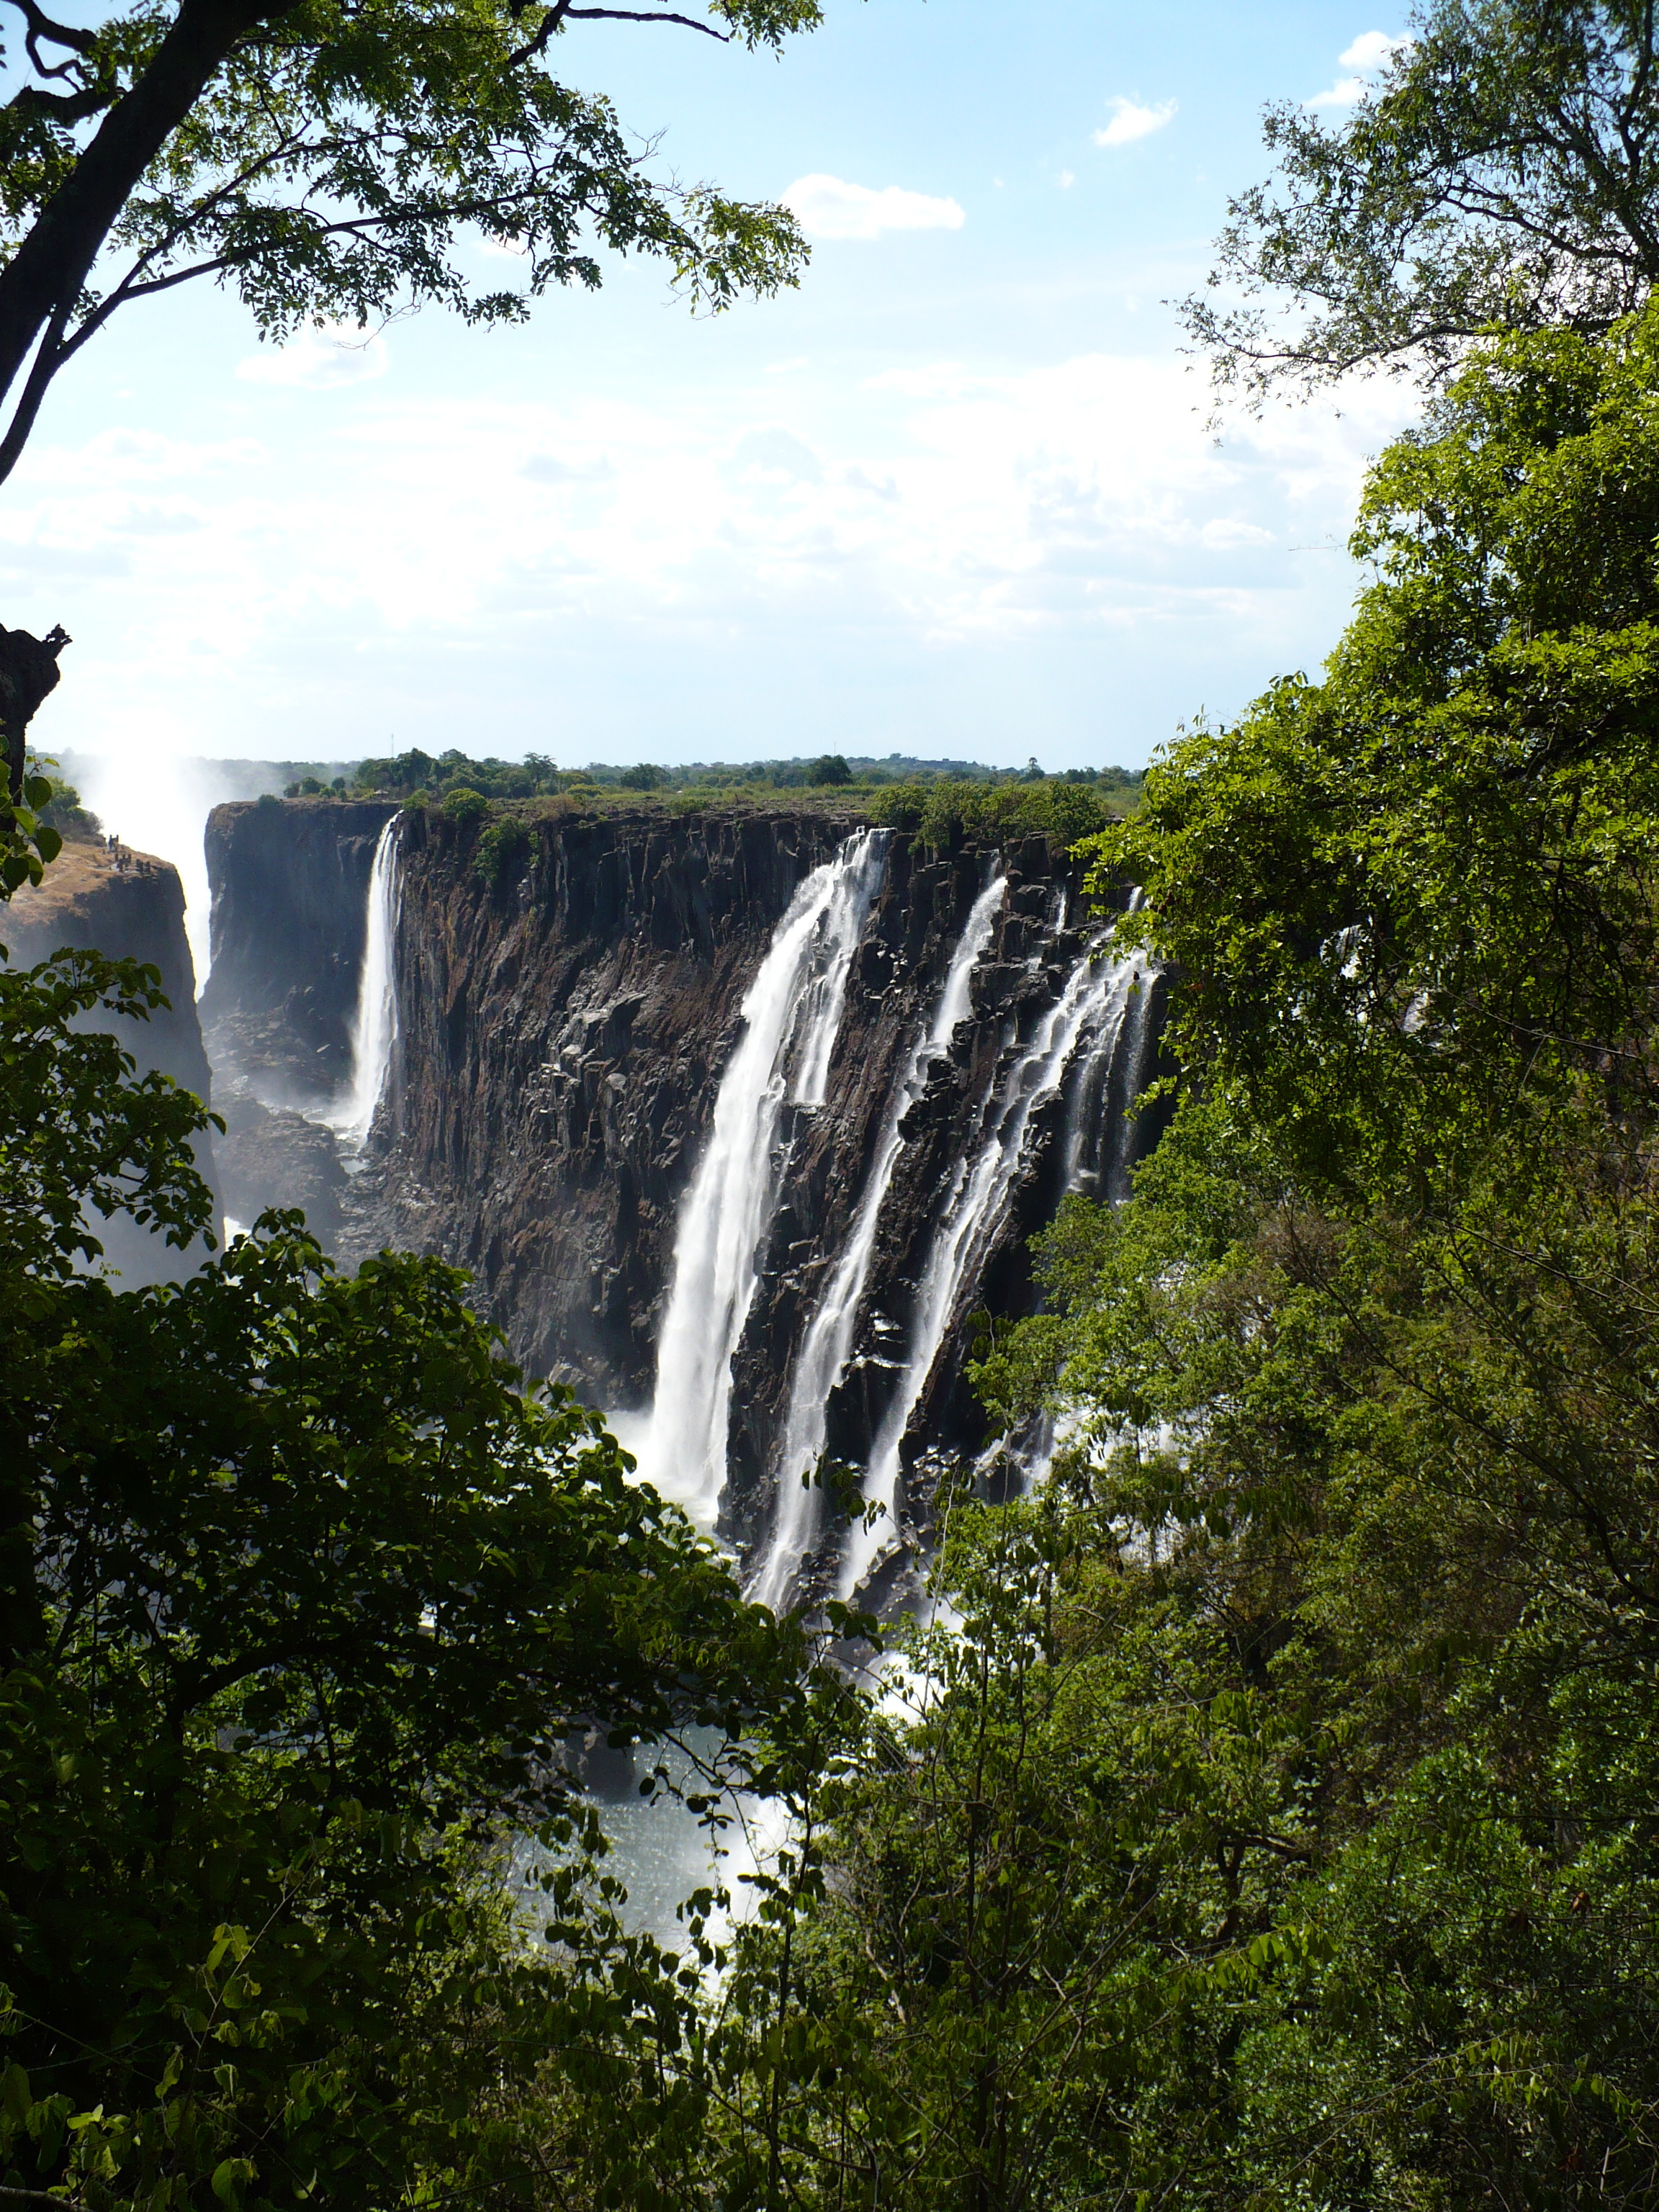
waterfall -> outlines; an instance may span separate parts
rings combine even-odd
[[[399,903],[396,829],[399,816],[394,815],[384,823],[375,848],[368,892],[364,947],[352,1042],[352,1073],[349,1089],[324,1119],[355,1152],[362,1152],[386,1084],[398,1032],[395,951]]]
[[[705,1522],[712,1521],[725,1480],[732,1360],[750,1312],[788,1155],[781,1134],[786,1107],[822,1105],[850,966],[882,878],[890,833],[867,830],[848,839],[834,859],[814,871],[799,886],[741,1008],[744,1031],[719,1085],[711,1139],[680,1212],[667,1310],[659,1344],[656,1387],[648,1432],[641,1455],[647,1476]]]
[[[1011,1192],[1024,1163],[1033,1109],[1061,1083],[1081,1037],[1103,1023],[1113,999],[1129,993],[1136,972],[1133,962],[1111,960],[1108,944],[1097,941],[1078,960],[1058,1000],[1040,1019],[988,1103],[978,1155],[960,1164],[937,1226],[917,1294],[908,1356],[894,1399],[876,1437],[864,1486],[864,1500],[884,1509],[871,1528],[854,1522],[842,1571],[842,1595],[857,1595],[875,1566],[896,1547],[896,1508],[902,1442],[967,1285],[976,1279],[1003,1224]]]
[[[1065,1196],[1081,1192],[1116,1201],[1127,1194],[1127,1175],[1133,1138],[1133,1118],[1127,1110],[1144,1086],[1152,1039],[1150,980],[1154,968],[1145,954],[1114,961],[1102,1000],[1083,1030],[1076,1052],[1077,1074],[1071,1089],[1064,1139],[1062,1191]],[[1145,902],[1139,886],[1132,891],[1127,912],[1135,914]]]
[[[932,1021],[921,1034],[889,1103],[883,1131],[847,1242],[818,1303],[795,1364],[777,1477],[777,1504],[771,1541],[751,1593],[760,1601],[779,1610],[790,1594],[804,1553],[815,1534],[821,1499],[806,1481],[823,1457],[827,1431],[828,1401],[844,1373],[865,1290],[880,1214],[902,1144],[902,1118],[922,1091],[931,1064],[948,1046],[956,1027],[969,1012],[971,976],[988,945],[1004,898],[1004,878],[1000,870],[977,899],[961,933]]]

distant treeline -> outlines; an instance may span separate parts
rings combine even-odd
[[[328,777],[314,773],[295,778],[286,787],[286,796],[374,794],[413,803],[440,802],[454,791],[471,791],[488,799],[511,800],[561,794],[761,793],[768,790],[890,791],[883,815],[908,827],[939,828],[947,819],[969,820],[993,792],[1074,787],[1085,829],[1096,828],[1103,816],[1119,815],[1135,802],[1141,773],[1119,766],[1066,771],[1060,778],[1048,778],[1033,759],[1023,771],[962,761],[927,761],[894,752],[883,759],[830,753],[817,757],[744,763],[693,763],[671,768],[646,763],[627,768],[594,763],[580,769],[561,769],[546,755],[530,753],[520,761],[473,757],[453,748],[436,757],[413,748],[397,756],[370,759]]]

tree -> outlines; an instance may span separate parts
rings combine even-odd
[[[1279,159],[1276,177],[1232,201],[1208,295],[1186,301],[1188,330],[1212,357],[1218,380],[1257,399],[1279,381],[1316,386],[1369,363],[1448,373],[1477,333],[1496,328],[1603,330],[1645,301],[1659,272],[1659,64],[1652,9],[1632,0],[1436,0],[1413,13],[1413,28],[1351,120],[1334,130],[1292,102],[1267,109],[1265,141]],[[1284,304],[1276,319],[1252,302],[1275,294]]]
[[[600,1422],[562,1390],[531,1390],[465,1303],[465,1277],[437,1261],[391,1254],[339,1277],[294,1216],[271,1216],[184,1284],[124,1294],[98,1273],[97,1218],[127,1212],[183,1247],[213,1211],[187,1146],[210,1119],[198,1102],[83,1024],[161,1005],[155,970],[76,952],[0,985],[0,2169],[11,2195],[59,2189],[95,2208],[167,2203],[378,2204],[407,2197],[532,2193],[515,2136],[498,2118],[596,2014],[614,2037],[675,2014],[710,1951],[694,1911],[682,1958],[623,1933],[572,1746],[597,1727],[619,1746],[704,1729],[703,1771],[766,1775],[763,1716],[781,1735],[840,1690],[802,1675],[799,1632],[744,1603],[723,1559],[642,1486]],[[513,1869],[533,1840],[546,1871],[513,1895]]]
[[[818,0],[710,0],[708,21],[664,8],[586,7],[565,0],[178,0],[85,24],[58,21],[33,0],[10,0],[21,16],[21,83],[0,113],[5,257],[0,273],[0,389],[11,410],[0,441],[0,481],[15,467],[53,377],[125,305],[204,276],[235,288],[266,338],[280,338],[309,319],[364,325],[408,307],[439,301],[477,323],[518,320],[552,284],[599,283],[599,249],[659,256],[696,302],[718,311],[742,294],[793,283],[806,247],[786,210],[731,200],[708,185],[683,189],[653,174],[650,145],[630,144],[609,100],[560,86],[544,64],[571,24],[597,18],[686,27],[719,40],[769,48],[818,21]],[[481,283],[467,265],[468,235],[518,256],[514,275]]]

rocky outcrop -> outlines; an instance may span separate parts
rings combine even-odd
[[[367,889],[380,830],[395,810],[389,803],[319,799],[283,802],[271,799],[216,806],[208,817],[204,842],[212,901],[210,968],[200,1008],[213,1066],[268,1108],[311,1108],[335,1095],[349,1078],[352,1028],[363,948]]]
[[[212,1079],[198,1015],[193,965],[185,925],[185,896],[179,876],[170,862],[123,849],[120,866],[100,842],[78,840],[67,843],[39,887],[21,889],[0,915],[0,935],[15,968],[37,964],[61,948],[94,949],[108,956],[141,960],[156,967],[169,1005],[143,1022],[98,1018],[95,1024],[116,1033],[141,1072],[156,1069],[212,1105]],[[110,1263],[119,1268],[123,1286],[174,1279],[199,1262],[203,1252],[175,1253],[160,1237],[118,1216],[114,1222],[93,1224]],[[197,1164],[216,1188],[216,1170],[211,1138],[204,1133],[196,1143]]]

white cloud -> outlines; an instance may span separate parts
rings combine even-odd
[[[1410,46],[1412,41],[1406,36],[1393,36],[1376,30],[1362,33],[1339,57],[1339,64],[1346,69],[1370,71],[1384,67],[1396,52]]]
[[[1063,169],[1058,174],[1055,180],[1058,189],[1067,190],[1073,186],[1076,181],[1074,173],[1068,169]]]
[[[1354,106],[1368,93],[1370,75],[1385,67],[1396,53],[1408,47],[1413,42],[1408,37],[1390,35],[1376,29],[1360,33],[1339,56],[1339,67],[1357,73],[1340,77],[1331,86],[1304,103],[1310,110],[1348,108]]]
[[[1093,133],[1095,144],[1103,147],[1115,147],[1134,143],[1168,125],[1177,112],[1177,102],[1172,100],[1148,106],[1121,96],[1115,96],[1106,103],[1113,112],[1110,122]]]
[[[387,350],[383,337],[358,328],[332,323],[323,326],[306,325],[289,343],[243,358],[237,365],[237,378],[247,382],[313,389],[333,389],[379,378],[387,368]]]
[[[27,565],[18,618],[41,627],[57,610],[52,560],[85,563],[76,680],[52,706],[52,740],[95,750],[115,721],[165,751],[291,755],[297,726],[317,757],[349,757],[463,729],[503,752],[526,744],[585,759],[607,739],[633,751],[672,699],[681,751],[760,756],[784,712],[820,714],[809,742],[829,742],[856,679],[866,722],[892,689],[908,714],[959,681],[962,713],[997,724],[996,683],[1015,692],[1065,659],[1109,649],[1124,681],[1165,687],[1173,715],[1202,702],[1200,659],[1260,684],[1276,665],[1309,665],[1340,623],[1347,564],[1316,568],[1287,550],[1346,534],[1365,457],[1412,410],[1392,383],[1241,427],[1218,448],[1206,433],[1192,380],[1172,359],[1089,355],[1010,373],[945,358],[853,381],[840,363],[793,379],[742,378],[673,399],[592,390],[558,401],[398,394],[329,417],[303,459],[228,443],[190,448],[110,428],[91,442],[32,453],[0,529],[0,567]],[[164,495],[204,526],[145,538],[142,567],[125,562],[133,513]]]
[[[782,197],[808,234],[819,238],[869,240],[890,231],[961,228],[966,213],[954,198],[931,196],[895,186],[877,190],[818,172],[793,181]]]

